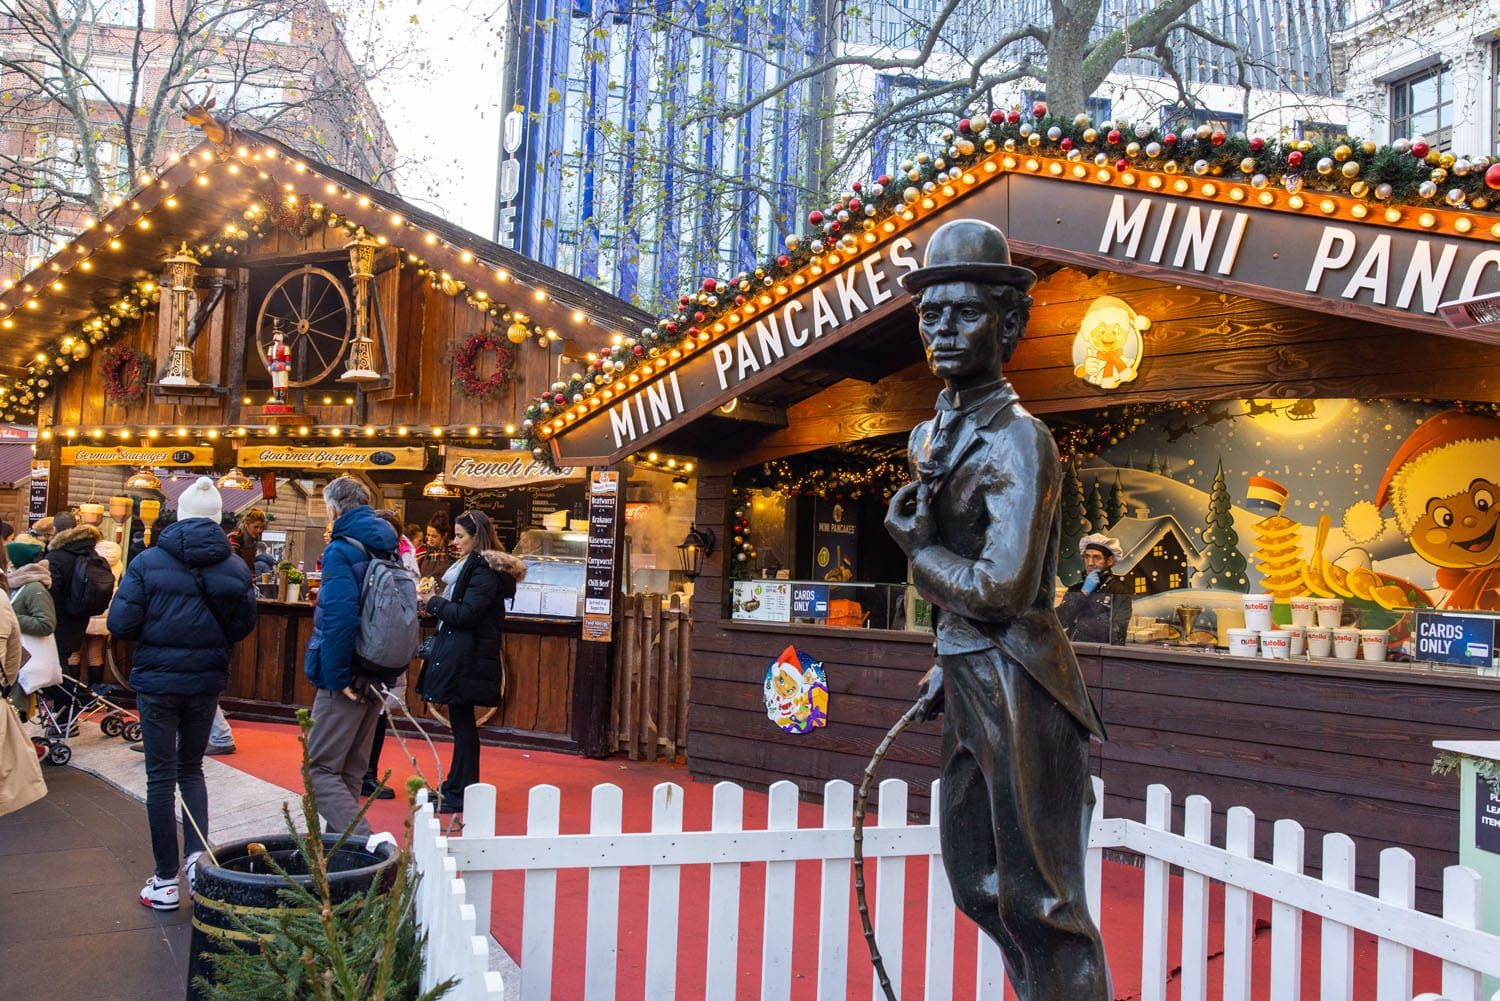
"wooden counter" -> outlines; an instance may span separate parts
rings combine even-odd
[[[1268,853],[1272,821],[1289,816],[1308,828],[1308,864],[1317,869],[1323,833],[1338,829],[1359,841],[1358,869],[1364,888],[1373,889],[1379,848],[1397,844],[1416,854],[1423,902],[1435,902],[1444,866],[1457,860],[1457,779],[1431,775],[1433,739],[1493,738],[1500,733],[1500,679],[1428,665],[1272,661],[1158,647],[1079,644],[1075,647],[1086,682],[1109,732],[1108,743],[1091,742],[1091,768],[1105,780],[1108,814],[1143,819],[1146,786],[1160,782],[1172,789],[1178,814],[1187,795],[1204,794],[1215,806],[1215,838],[1222,838],[1225,809],[1240,804],[1257,812],[1260,850]],[[834,777],[855,782],[879,740],[915,698],[917,681],[932,663],[931,635],[723,621],[696,621],[689,763],[695,778],[764,785],[767,776],[791,778],[810,794]],[[765,716],[761,688],[764,669],[788,643],[825,663],[830,691],[829,725],[805,736],[784,735]],[[927,810],[926,785],[938,775],[940,722],[912,727],[895,743],[880,775],[914,783],[913,809]]]
[[[487,716],[480,710],[481,738],[484,742],[602,756],[609,706],[607,645],[580,641],[580,620],[509,615],[506,619],[503,647],[508,683],[504,705]],[[241,717],[286,720],[298,707],[310,707],[315,691],[303,672],[303,659],[312,628],[313,604],[260,599],[256,631],[236,646],[222,703],[227,711]],[[407,704],[414,717],[432,721],[432,733],[447,733],[442,708],[424,704],[414,689],[421,662],[415,660],[408,674]],[[128,644],[119,643],[116,655],[122,674],[128,670]]]

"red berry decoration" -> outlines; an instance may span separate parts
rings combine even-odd
[[[1424,159],[1430,150],[1429,144],[1423,140],[1416,140],[1411,145],[1411,152],[1414,157],[1418,159]]]
[[[1302,152],[1294,150],[1287,155],[1287,163],[1290,168],[1301,168],[1304,157]]]
[[[1211,133],[1210,139],[1212,146],[1222,146],[1228,135],[1222,130],[1216,130]]]
[[[1074,144],[1071,138],[1065,137],[1060,140],[1060,147],[1064,152],[1074,149]]]
[[[1107,133],[1106,138],[1107,142],[1112,145],[1118,145],[1121,140],[1121,132],[1117,129],[1112,129]]]
[[[809,212],[808,219],[809,223],[814,226],[821,225],[824,219],[823,211],[815,209]]]
[[[1489,166],[1485,172],[1484,179],[1487,187],[1493,190],[1500,190],[1500,161]]]
[[[1047,107],[1046,102],[1038,101],[1033,104],[1033,116],[1038,119],[1044,118],[1047,114]]]
[[[1003,110],[995,109],[989,113],[989,119],[992,124],[998,125],[1006,122],[1006,114]]]
[[[1008,112],[1007,111],[1006,120],[1009,124],[1014,125],[1019,123],[1021,116],[1019,112],[1014,110],[1012,110]]]
[[[1262,137],[1256,136],[1249,139],[1249,147],[1253,153],[1259,153],[1263,151],[1266,145],[1265,141]]]
[[[971,131],[971,123],[969,118],[963,118],[958,123],[957,129],[960,132],[966,133]]]

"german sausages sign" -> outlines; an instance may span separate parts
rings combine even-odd
[[[210,466],[214,463],[212,447],[132,446],[116,446],[68,446],[61,449],[61,460],[64,465],[87,466],[142,466],[175,467]]]
[[[848,258],[794,295],[739,320],[723,336],[556,434],[550,441],[558,464],[606,465],[775,377],[860,330],[877,317],[906,307],[899,277],[917,268],[933,231],[954,218],[980,218],[999,225],[1010,238],[1012,253],[1133,274],[1406,328],[1452,333],[1435,312],[1441,302],[1500,291],[1500,244],[1366,223],[1319,212],[1320,193],[1308,193],[1305,214],[1265,209],[1242,201],[1197,198],[1007,172],[985,182],[885,244]],[[1221,180],[1220,187],[1255,194],[1247,185]]]
[[[585,470],[579,466],[556,469],[534,458],[529,451],[508,451],[477,449],[448,446],[445,455],[444,480],[448,485],[476,489],[494,489],[536,484],[542,482],[584,479]]]
[[[273,446],[243,446],[239,449],[237,461],[241,467],[305,470],[377,470],[381,469],[422,470],[426,464],[426,450],[422,447],[357,447]]]

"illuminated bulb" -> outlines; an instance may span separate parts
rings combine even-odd
[[[1436,223],[1436,218],[1432,213],[1424,212],[1418,217],[1418,221],[1421,226],[1425,228],[1432,228]]]
[[[1298,210],[1303,209],[1305,202],[1301,195],[1292,195],[1288,200],[1288,205],[1292,208]]]
[[[534,300],[540,303],[546,301],[547,297],[546,291],[542,289],[536,289],[533,293]]]
[[[1320,200],[1319,207],[1324,214],[1332,214],[1337,208],[1336,203],[1331,199],[1324,199]]]

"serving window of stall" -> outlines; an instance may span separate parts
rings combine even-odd
[[[885,531],[884,520],[890,496],[906,479],[904,436],[852,446],[824,449],[743,471],[735,483],[730,561],[735,576],[729,595],[731,617],[741,620],[814,624],[838,627],[909,630],[930,629],[930,610],[909,584],[909,567],[904,554]]]

